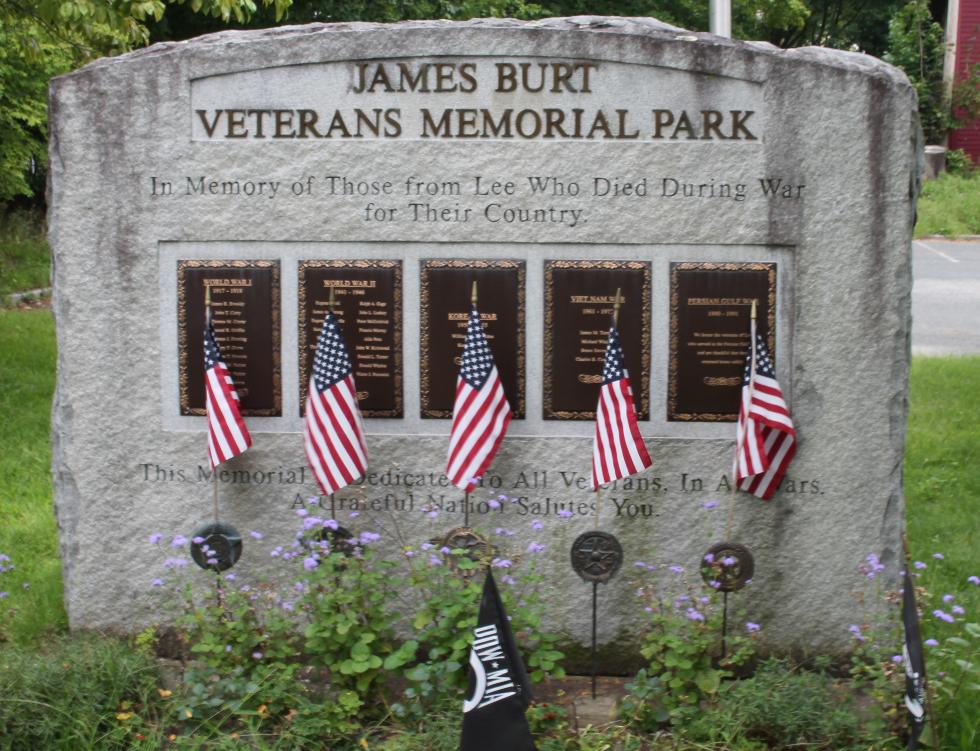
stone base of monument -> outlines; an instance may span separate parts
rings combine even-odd
[[[600,726],[617,720],[619,701],[627,694],[626,685],[630,679],[616,676],[599,676],[596,682],[596,698],[592,699],[591,676],[566,676],[565,678],[549,680],[534,688],[535,702],[548,703],[560,706],[567,710],[570,730],[580,731],[590,726]]]

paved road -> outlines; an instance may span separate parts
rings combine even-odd
[[[955,241],[929,239],[915,241],[913,247],[913,263],[914,279],[912,295],[912,350],[916,355],[980,354],[980,241]]]

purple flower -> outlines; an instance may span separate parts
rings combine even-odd
[[[915,561],[913,565],[916,569],[920,570],[925,569],[927,568],[927,564],[923,562],[919,561]]]
[[[206,563],[211,566],[215,566],[218,565],[219,561],[218,559],[213,557],[210,557],[206,559]]]
[[[251,655],[253,659],[257,660],[261,660],[263,657],[263,653],[259,651],[254,651]]]
[[[680,565],[673,564],[668,567],[671,572],[678,574],[683,573],[684,569]]]
[[[9,595],[10,594],[6,591],[0,591],[0,599],[4,599],[8,597]]]
[[[685,612],[685,616],[690,620],[698,622],[704,622],[705,618],[703,614],[699,611],[692,607],[693,608],[688,608]]]
[[[956,615],[964,615],[965,611],[964,608],[959,605],[952,605],[952,613]]]
[[[859,626],[855,624],[851,624],[848,628],[848,630],[854,637],[857,641],[861,642],[865,641],[865,637],[862,635],[861,630]]]
[[[187,566],[187,560],[183,558],[179,557],[176,558],[172,557],[168,557],[163,563],[163,567],[168,569],[173,568],[181,568]]]
[[[150,534],[148,539],[149,543],[155,545],[159,543],[163,538],[163,534],[158,532]],[[0,560],[9,560],[5,555]]]
[[[948,623],[952,623],[956,620],[952,615],[947,613],[939,609],[935,609],[932,613],[935,617]]]
[[[193,543],[200,546],[204,543],[206,538],[202,536],[196,536],[192,538],[192,543]]]
[[[718,501],[712,501],[714,500],[703,503],[703,509],[708,510],[712,510],[718,506]]]
[[[883,564],[882,565],[879,558],[875,553],[871,553],[865,558],[865,563],[858,567],[861,572],[865,574],[868,579],[873,579],[877,574],[882,572],[885,568]]]
[[[709,586],[714,589],[717,590],[721,588],[721,582],[717,580],[712,580],[708,582]]]
[[[433,510],[431,511],[430,511],[426,514],[428,518],[432,519],[436,519],[437,518],[439,514],[437,510]]]
[[[231,581],[235,581],[237,577],[235,573],[233,572],[228,572],[224,577],[225,580],[230,582]]]
[[[314,516],[307,516],[303,521],[303,529],[308,531],[309,530],[322,525],[324,522],[324,520],[318,517]]]
[[[253,530],[249,532],[249,533],[252,538],[256,540],[261,540],[263,539],[263,535],[262,533],[258,531]]]
[[[649,606],[647,606],[643,608],[644,611],[648,613],[653,613],[653,608]]]
[[[646,568],[647,564],[645,562],[641,561],[638,561],[634,562],[634,567],[641,568]]]
[[[543,523],[539,520],[533,520],[530,525],[532,530],[537,531],[543,529]]]
[[[430,565],[437,566],[442,565],[442,559],[438,555],[430,554],[429,561]]]
[[[932,557],[935,559],[940,560],[944,560],[944,554],[940,552],[936,552],[938,553],[934,553]]]
[[[150,582],[150,586],[155,587],[159,587],[164,586],[164,582],[163,579],[159,578],[155,578]]]
[[[303,563],[304,569],[307,571],[311,571],[315,569],[318,565],[318,559],[314,556],[311,556],[304,558]]]
[[[950,594],[945,594],[942,599],[943,602],[947,604],[954,600],[954,595]]]
[[[980,577],[976,576],[977,575],[973,575],[969,577],[968,577],[967,581],[972,584],[979,586],[980,586]]]
[[[506,528],[501,527],[497,527],[494,531],[495,535],[503,537],[509,537],[514,535],[514,532]]]
[[[226,644],[224,649],[226,653],[228,653],[232,652],[232,647],[230,644]]]
[[[331,518],[323,521],[323,526],[332,530],[335,531],[339,528],[339,524],[336,520]]]
[[[501,581],[505,584],[512,586],[516,585],[517,583],[516,579],[508,574],[505,574],[501,577]]]
[[[895,654],[891,658],[892,663],[896,664],[900,664],[903,660],[903,659],[902,655]]]
[[[306,508],[301,508],[296,510],[296,512],[295,512],[297,516],[302,518],[308,516],[309,512]]]
[[[567,519],[573,516],[573,512],[566,509],[561,509],[557,515],[561,518]]]
[[[381,535],[379,533],[371,532],[362,532],[359,537],[359,540],[362,545],[371,543],[377,541],[381,539]]]
[[[283,610],[289,611],[293,611],[294,609],[294,603],[290,601],[283,601],[282,606]]]
[[[726,557],[721,560],[723,566],[729,567],[734,565],[738,562],[736,558],[729,556]]]
[[[354,519],[360,516],[360,512],[356,511],[351,511],[349,514],[349,518]]]
[[[925,646],[934,647],[939,645],[939,643],[936,639],[932,638],[928,639],[926,639],[924,643]]]
[[[528,545],[527,552],[530,553],[535,554],[543,552],[545,549],[545,545],[539,543],[534,541]]]
[[[487,502],[489,508],[494,510],[499,509],[501,505],[500,502],[495,499],[489,499]]]
[[[278,546],[270,552],[270,556],[273,557],[278,557],[280,556],[282,552],[282,546]]]
[[[187,542],[187,538],[182,535],[177,535],[171,540],[170,546],[174,548],[178,548],[184,546]]]
[[[682,594],[677,597],[677,601],[681,602],[685,602],[691,599],[690,598],[687,594]]]
[[[761,627],[759,624],[752,622],[746,622],[746,628],[747,632],[751,633],[758,632]]]
[[[443,555],[447,555],[451,553],[451,549],[447,546],[444,546],[440,547],[439,552],[443,554]]]
[[[428,551],[434,548],[434,544],[427,542],[425,542],[421,544],[420,549],[423,551]]]
[[[703,557],[703,559],[706,563],[710,564],[714,562],[714,554],[709,552]]]
[[[302,593],[305,589],[305,583],[301,581],[299,581],[294,584],[294,590],[300,593]]]
[[[493,568],[501,568],[506,569],[511,568],[513,564],[511,560],[508,559],[494,558],[491,564]]]
[[[413,550],[407,550],[405,551],[404,552],[404,556],[408,558],[412,558],[415,554]]]

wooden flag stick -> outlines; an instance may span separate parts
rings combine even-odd
[[[219,524],[220,514],[218,478],[217,473],[213,467],[213,511],[215,524]],[[205,279],[205,303],[206,325],[210,325],[212,318],[211,304],[212,306],[211,287]],[[207,396],[205,393],[205,404],[207,404]]]
[[[476,307],[478,302],[478,287],[477,282],[475,279],[472,283],[471,294],[471,303],[473,307]]]
[[[335,286],[331,285],[329,288],[328,309],[329,312],[333,313],[335,305]]]
[[[624,300],[621,296],[621,288],[617,288],[614,298],[613,305],[613,325],[614,327],[618,326],[618,317],[621,306]]]
[[[751,409],[753,387],[755,374],[755,362],[756,350],[755,343],[756,335],[757,299],[753,298],[750,311],[750,350],[751,356],[749,390],[749,404]],[[725,533],[726,538],[731,536],[733,525],[735,502],[737,491],[737,467],[743,443],[737,439],[735,457],[732,468],[731,499]],[[741,412],[741,388],[740,391],[740,405],[739,412]]]

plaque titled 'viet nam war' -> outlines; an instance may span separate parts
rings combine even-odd
[[[604,358],[616,290],[621,289],[621,304],[618,327],[639,420],[649,418],[649,405],[651,267],[650,262],[597,260],[553,260],[545,263],[545,315],[543,411],[545,419],[572,420],[594,420],[601,382]]]
[[[525,410],[525,305],[524,301],[525,263],[517,260],[432,260],[421,261],[420,302],[421,306],[420,333],[420,380],[421,414],[422,418],[451,418],[457,378],[471,306],[472,283],[476,280],[478,287],[478,307],[505,392],[515,419],[523,419]]]
[[[298,298],[300,410],[304,411],[312,364],[332,288],[335,296],[334,312],[342,328],[348,351],[352,360],[359,407],[364,417],[397,418],[403,417],[401,293],[402,263],[396,260],[306,260],[299,263]]]
[[[205,415],[205,397],[203,351],[203,333],[205,322],[205,289],[211,289],[212,321],[217,342],[240,399],[241,413],[246,416],[281,416],[280,317],[280,267],[278,261],[266,260],[179,260],[177,270],[178,334],[180,413],[184,415]]]
[[[750,340],[751,301],[757,301],[757,328],[775,358],[775,335],[776,263],[743,263],[677,262],[671,264],[670,355],[668,385],[668,421],[736,421],[743,373]]]

